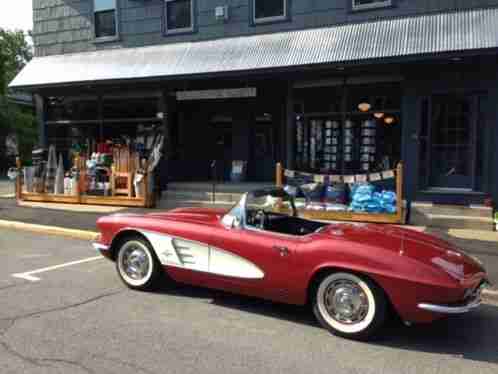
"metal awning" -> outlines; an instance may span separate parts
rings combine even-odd
[[[319,64],[358,62],[365,60],[378,60],[395,57],[427,55],[474,50],[498,49],[498,8],[482,9],[388,19],[377,21],[323,28],[228,38],[214,40],[171,44],[134,48],[115,49],[35,58],[20,72],[9,86],[13,88],[31,88],[56,85],[130,79],[165,78],[232,72],[244,72],[278,68],[288,68]]]

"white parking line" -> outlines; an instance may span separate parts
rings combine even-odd
[[[38,274],[54,270],[71,266],[103,259],[105,257],[99,256],[87,258],[80,260],[74,261],[58,265],[43,268],[21,273],[12,274],[13,277],[27,280],[32,282],[36,282],[42,280],[39,278],[32,275]]]

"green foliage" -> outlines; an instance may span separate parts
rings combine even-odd
[[[7,97],[8,91],[8,85],[25,65],[33,57],[32,48],[28,43],[22,31],[10,31],[0,28],[0,169],[5,169],[11,166],[12,160],[7,160],[5,153],[5,137],[9,134],[16,134],[19,144],[19,153],[23,159],[28,158],[32,148],[37,142],[37,131],[36,122],[32,111],[20,108],[19,106],[8,101]]]
[[[5,95],[8,83],[9,83],[33,56],[32,48],[28,43],[24,34],[22,31],[10,31],[0,28],[0,84],[1,93]]]

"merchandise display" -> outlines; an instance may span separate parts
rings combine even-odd
[[[279,162],[276,167],[276,185],[281,186],[291,195],[295,198],[295,205],[300,215],[309,219],[383,223],[403,224],[404,220],[404,213],[402,195],[403,187],[402,183],[403,173],[403,166],[401,161],[394,170],[386,170],[362,174],[349,175],[327,174],[313,174],[306,172],[284,169]],[[286,210],[278,207],[279,211]]]
[[[384,213],[395,214],[397,209],[396,205],[397,201],[396,194],[394,191],[385,190],[370,183],[361,183],[350,185],[343,183],[324,184],[318,183],[313,183],[296,186],[294,185],[287,185],[283,188],[294,196],[304,195],[306,202],[302,208],[309,210],[322,211],[346,211],[376,213]],[[292,184],[292,181],[287,182]]]
[[[296,167],[300,170],[313,173],[318,172],[328,174],[354,174],[380,171],[399,162],[399,143],[392,143],[397,140],[398,129],[392,126],[387,129],[384,121],[369,113],[362,113],[353,115],[345,114],[341,120],[339,114],[300,115],[296,117]]]
[[[376,123],[372,120],[367,120],[362,122],[361,126],[360,155],[360,161],[361,165],[360,168],[363,172],[367,172],[371,170],[373,166],[373,164],[376,160],[375,156],[376,152]]]
[[[352,187],[352,201],[350,206],[353,211],[357,212],[380,213],[388,213],[392,214],[396,213],[396,194],[392,191],[385,190],[377,191],[374,185],[367,183],[363,184],[357,184]]]
[[[155,132],[152,137],[140,136],[134,139],[125,136],[100,142],[88,139],[82,142],[74,142],[68,152],[69,156],[65,163],[62,152],[58,154],[55,146],[50,144],[48,153],[42,149],[33,150],[33,166],[24,166],[21,181],[21,198],[36,201],[57,201],[77,203],[84,203],[84,197],[101,197],[109,200],[90,200],[95,204],[101,203],[111,204],[115,201],[119,205],[127,205],[126,200],[140,199],[144,206],[149,204],[148,197],[152,192],[153,182],[152,175],[161,158],[164,139],[160,132]],[[72,165],[70,169],[65,169],[64,164]],[[142,203],[137,202],[130,205],[135,206]],[[63,200],[55,200],[58,195]],[[121,200],[111,200],[117,197]],[[77,200],[67,200],[72,198]]]

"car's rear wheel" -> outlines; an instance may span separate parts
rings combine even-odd
[[[118,273],[123,282],[131,289],[140,290],[150,290],[154,288],[158,285],[161,270],[160,265],[150,244],[144,239],[140,237],[129,237],[120,242],[116,260],[116,265]]]
[[[387,303],[384,291],[368,278],[345,272],[340,272],[327,275],[319,282],[314,294],[313,309],[318,321],[333,334],[352,339],[364,340],[370,338],[379,331],[385,322],[387,311]]]

